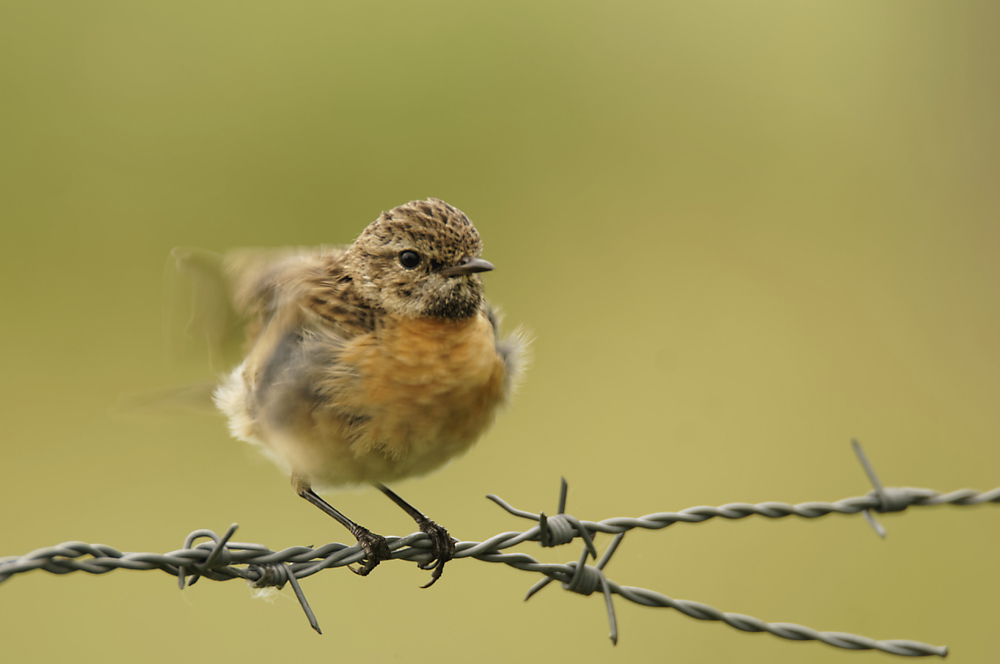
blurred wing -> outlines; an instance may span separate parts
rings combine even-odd
[[[197,248],[178,247],[171,252],[165,275],[165,317],[167,346],[169,357],[176,362],[198,361],[204,363],[216,374],[239,362],[241,345],[244,337],[245,319],[236,309],[233,298],[233,286],[225,271],[225,256]]]
[[[276,305],[279,279],[284,275],[291,256],[302,254],[301,250],[236,250],[225,255],[197,248],[179,247],[171,252],[164,274],[164,303],[165,335],[169,359],[176,363],[195,364],[208,369],[217,376],[227,372],[242,361],[244,355],[254,341],[262,321]],[[211,380],[196,384],[122,395],[112,410],[119,414],[174,414],[184,412],[215,412],[212,395],[218,383]]]
[[[169,416],[195,413],[214,414],[218,412],[213,401],[213,393],[218,385],[213,381],[151,391],[121,394],[110,410],[112,414],[121,416],[140,415]]]
[[[207,354],[209,367],[216,373],[228,370],[240,362],[255,340],[261,325],[277,308],[284,282],[295,275],[298,267],[306,257],[318,253],[315,249],[290,248],[278,249],[237,249],[224,255],[202,249],[182,247],[172,251],[169,267],[173,268],[167,276],[167,310],[168,340],[171,357],[179,360]]]

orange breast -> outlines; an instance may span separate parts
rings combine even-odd
[[[458,322],[434,319],[400,321],[384,328],[376,334],[349,343],[341,359],[356,370],[360,388],[349,398],[358,400],[358,411],[372,413],[365,436],[355,442],[353,452],[359,457],[371,454],[396,460],[400,477],[428,472],[469,447],[491,424],[498,408],[506,398],[505,364],[495,350],[495,337],[492,324],[481,315],[470,320]]]

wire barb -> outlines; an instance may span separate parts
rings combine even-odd
[[[880,508],[884,508],[889,504],[885,491],[881,484],[860,443],[856,438],[852,438],[851,443],[854,452],[874,488],[874,494],[880,499]],[[865,509],[862,513],[868,523],[881,538],[885,538],[887,533],[885,529],[874,517],[869,509]],[[888,511],[885,509],[881,509],[878,511]]]
[[[286,563],[273,563],[269,564],[252,564],[247,567],[247,584],[254,588],[276,587],[281,590],[287,581],[292,587],[294,593],[309,621],[310,625],[318,634],[322,634],[316,618],[306,598],[290,565]]]
[[[493,494],[488,494],[487,498],[495,502],[508,512],[516,516],[539,522],[536,538],[535,528],[527,532],[532,534],[531,538],[538,542],[544,547],[554,547],[571,542],[576,536],[580,536],[584,541],[588,552],[593,558],[597,559],[597,551],[590,533],[575,516],[565,514],[568,484],[563,476],[561,480],[558,513],[550,517],[543,512],[536,514],[515,508]]]
[[[225,547],[239,526],[233,522],[221,538],[213,532],[208,530],[198,530],[191,533],[185,538],[184,549],[191,549],[193,542],[197,539],[204,537],[212,539],[215,544],[204,563],[200,565],[193,565],[197,571],[186,584],[192,587],[202,575],[202,571],[210,573],[214,566],[228,567],[230,561],[229,552]],[[179,566],[178,571],[178,580],[179,588],[183,590],[185,586],[186,572],[186,566]],[[218,564],[221,559],[223,561],[221,565]]]

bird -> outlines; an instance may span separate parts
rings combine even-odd
[[[232,436],[256,445],[289,475],[295,492],[349,530],[364,550],[363,565],[350,568],[363,577],[391,556],[386,540],[343,514],[316,493],[345,486],[372,485],[403,509],[431,539],[431,558],[418,567],[432,572],[428,588],[440,578],[445,564],[454,557],[455,543],[446,529],[424,515],[385,484],[430,473],[468,450],[493,423],[499,411],[507,405],[523,371],[526,341],[523,331],[503,336],[498,312],[485,300],[481,274],[495,269],[482,255],[482,239],[465,213],[438,198],[410,201],[382,213],[348,246],[288,249],[275,251],[236,250],[222,258],[221,267],[234,316],[247,322],[243,360],[214,388],[214,404],[226,416]]]

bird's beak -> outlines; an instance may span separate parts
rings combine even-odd
[[[439,273],[445,277],[451,277],[467,275],[475,273],[490,271],[495,269],[493,264],[481,258],[469,257],[464,257],[458,264],[441,269]]]

